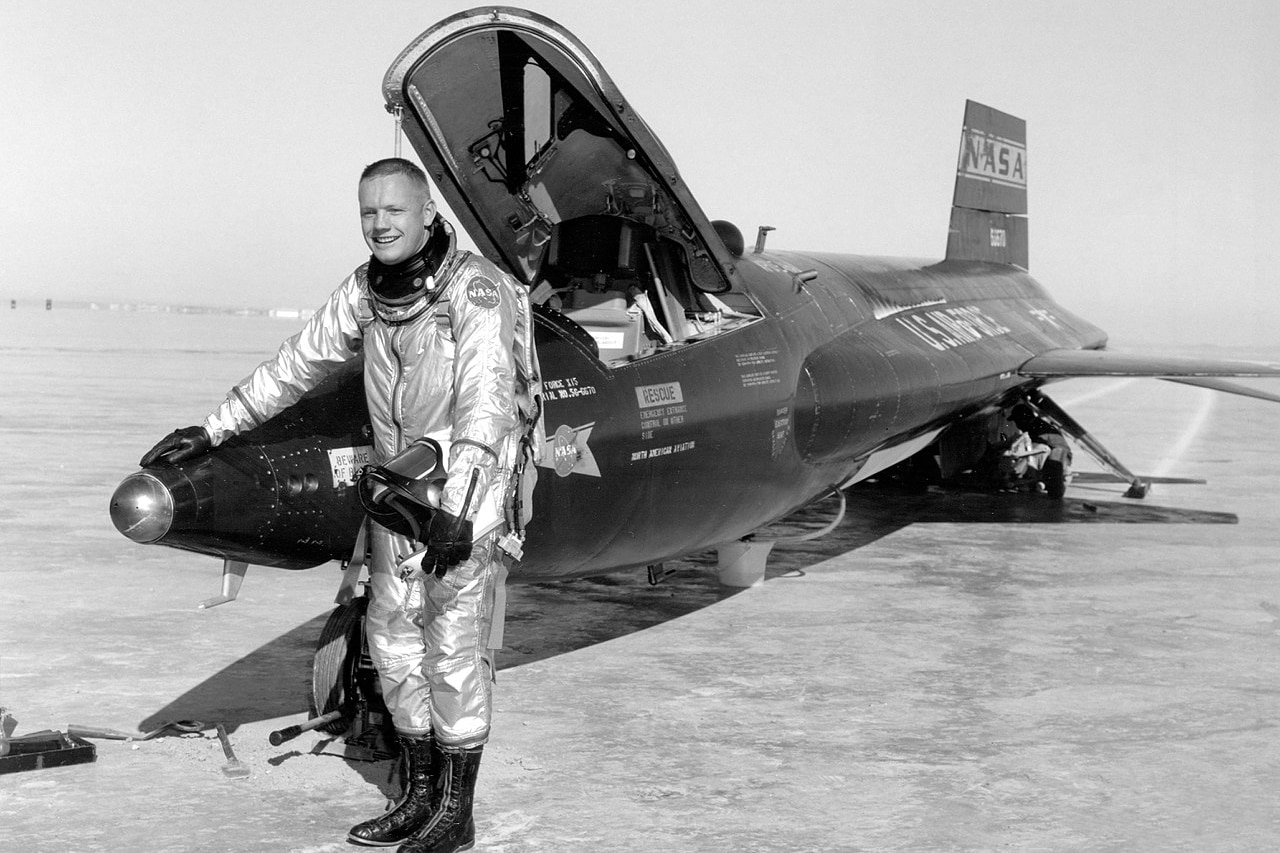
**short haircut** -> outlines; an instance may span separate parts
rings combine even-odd
[[[424,172],[415,164],[408,160],[401,158],[387,158],[375,162],[365,167],[360,176],[360,182],[375,178],[402,175],[407,177],[420,187],[429,199],[430,195],[430,187]]]

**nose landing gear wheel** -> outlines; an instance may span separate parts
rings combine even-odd
[[[340,719],[322,726],[319,730],[334,735],[345,734],[350,728],[353,720],[358,690],[357,680],[360,658],[366,654],[363,633],[363,622],[368,599],[360,595],[347,605],[337,607],[329,616],[317,642],[313,658],[311,710],[313,718],[344,708],[347,712]]]
[[[314,719],[332,711],[341,711],[342,715],[334,721],[319,727],[320,731],[341,736],[341,741],[323,745],[319,751],[340,755],[351,760],[376,761],[394,757],[397,747],[390,715],[382,698],[377,672],[369,656],[364,631],[368,597],[360,596],[332,611],[318,641],[313,661],[311,705]]]

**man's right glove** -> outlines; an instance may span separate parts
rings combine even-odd
[[[441,508],[433,514],[429,527],[426,544],[427,550],[423,568],[434,572],[437,578],[442,578],[449,569],[468,559],[472,553],[473,535],[473,523],[469,520],[461,520]]]
[[[167,464],[177,464],[203,454],[211,448],[212,442],[207,432],[200,425],[178,429],[166,436],[142,457],[139,464],[144,468],[160,462]]]

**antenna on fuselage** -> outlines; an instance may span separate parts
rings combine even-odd
[[[752,253],[758,254],[762,253],[764,249],[767,236],[769,232],[776,230],[773,226],[765,225],[761,225],[758,229],[756,242]]]

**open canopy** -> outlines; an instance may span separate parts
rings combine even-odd
[[[400,55],[383,80],[388,109],[402,112],[404,130],[431,176],[481,250],[531,285],[561,223],[605,216],[631,221],[683,246],[692,284],[706,293],[731,289],[734,260],[687,189],[665,149],[617,90],[591,53],[573,36],[548,19],[517,9],[487,7],[455,15],[431,28]]]

